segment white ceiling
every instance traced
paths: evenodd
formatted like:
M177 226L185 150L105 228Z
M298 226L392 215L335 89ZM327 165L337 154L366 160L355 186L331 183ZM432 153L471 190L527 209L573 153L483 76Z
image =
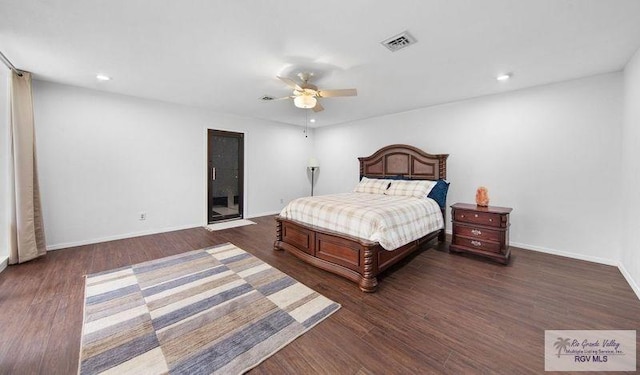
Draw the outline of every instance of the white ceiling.
M295 108L290 101L262 102L257 99L263 95L284 96L291 92L274 76L312 69L318 77L315 83L323 89L358 88L358 97L322 99L325 111L314 115L317 127L398 112L461 99L620 70L640 46L640 0L397 0L393 1L345 0L302 1L298 0L198 0L111 0L107 1L65 0L0 0L0 49L18 68L34 72L35 78L123 94L209 108L220 112L299 125L305 124L305 110ZM390 52L378 43L407 29L419 43L395 53ZM495 75L513 71L514 77L506 82L495 81ZM96 73L104 73L114 78L108 82L96 82Z

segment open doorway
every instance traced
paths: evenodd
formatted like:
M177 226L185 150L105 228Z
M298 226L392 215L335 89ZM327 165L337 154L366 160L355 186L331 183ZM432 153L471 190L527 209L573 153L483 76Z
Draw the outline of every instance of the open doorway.
M243 218L243 178L244 134L233 132L209 129L207 134L208 140L207 144L208 170L208 222L212 223L225 220Z

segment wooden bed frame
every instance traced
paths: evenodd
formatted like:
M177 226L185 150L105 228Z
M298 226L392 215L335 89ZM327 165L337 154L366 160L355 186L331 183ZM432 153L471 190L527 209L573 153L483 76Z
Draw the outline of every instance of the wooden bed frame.
M360 289L365 292L375 292L378 284L377 277L380 273L418 249L425 243L437 237L439 241L444 241L445 237L444 229L438 230L392 251L385 250L377 243L335 232L277 216L276 240L274 244L274 250L285 250L306 262L325 270L339 275L358 283ZM447 154L431 155L411 146L398 144L384 147L368 157L360 157L360 177L379 178L390 178L400 176L404 179L430 180L445 179ZM442 211L444 219L446 210L443 206Z

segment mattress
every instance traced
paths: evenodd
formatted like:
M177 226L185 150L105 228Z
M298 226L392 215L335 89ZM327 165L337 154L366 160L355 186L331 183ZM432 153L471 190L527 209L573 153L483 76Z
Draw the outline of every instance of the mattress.
M379 243L386 250L393 250L444 227L444 221L441 210L437 203L429 198L390 196L379 194L355 193L338 194L299 198L290 202L280 213L281 217L314 226Z

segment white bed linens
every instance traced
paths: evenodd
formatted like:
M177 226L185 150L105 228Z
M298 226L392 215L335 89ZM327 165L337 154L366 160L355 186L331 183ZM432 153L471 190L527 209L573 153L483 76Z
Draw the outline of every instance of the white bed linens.
M338 194L299 198L290 202L280 213L281 217L379 243L386 250L392 250L444 227L444 222L441 210L437 203L429 198L420 198L361 193L344 193Z

